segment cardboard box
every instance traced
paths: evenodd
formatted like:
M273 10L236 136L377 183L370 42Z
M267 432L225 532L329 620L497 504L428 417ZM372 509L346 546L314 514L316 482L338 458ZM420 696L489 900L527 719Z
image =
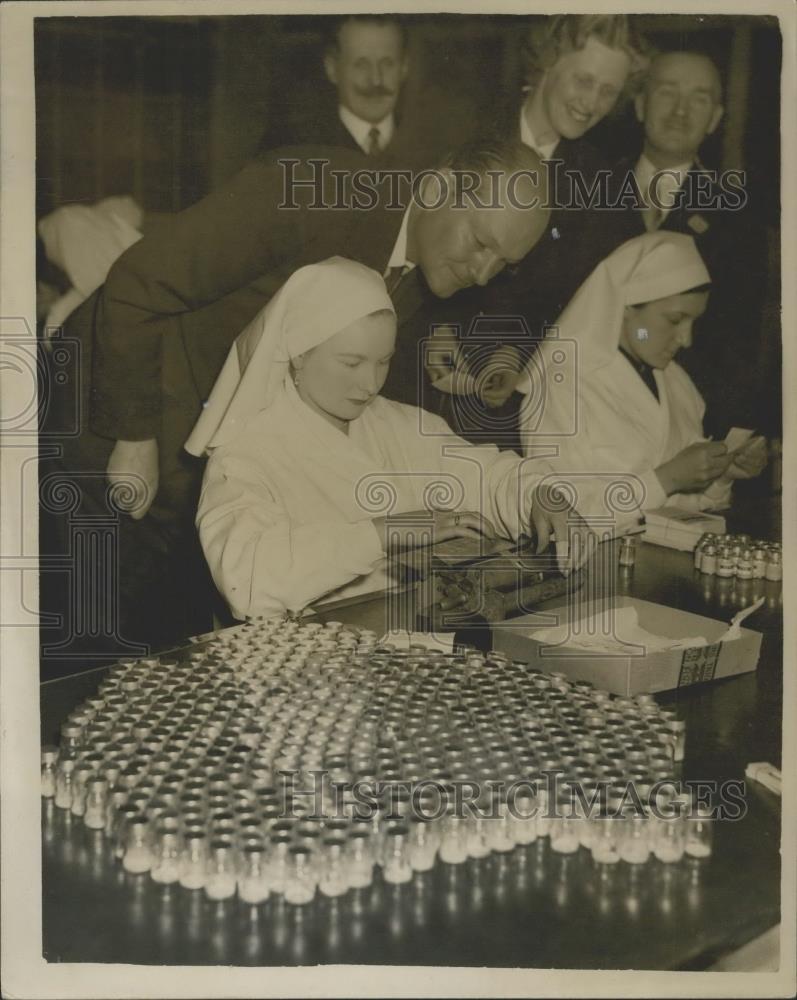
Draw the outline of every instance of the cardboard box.
M560 672L572 680L587 680L599 688L623 696L664 691L756 670L762 639L761 634L741 627L740 638L718 642L728 628L727 623L634 598L620 597L613 602L614 607L632 606L636 609L640 626L653 634L677 638L704 636L709 644L705 646L681 648L649 653L631 647L628 656L615 656L570 649L566 646L546 646L534 639L534 633L551 624L527 624L538 616L528 615L492 625L494 648L546 672ZM568 608L555 609L561 621L567 621Z

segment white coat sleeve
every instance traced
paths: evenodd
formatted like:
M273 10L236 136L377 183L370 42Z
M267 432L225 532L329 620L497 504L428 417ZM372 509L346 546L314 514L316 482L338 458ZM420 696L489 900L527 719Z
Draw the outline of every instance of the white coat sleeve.
M328 593L373 570L384 556L379 536L370 519L347 524L321 518L311 523L295 524L277 493L257 471L251 461L217 452L208 461L197 514L197 525L203 550L215 583L237 617L272 615L299 610Z
M730 504L733 481L720 476L704 492L677 493L671 494L667 501L668 504L695 511L711 509L726 509ZM682 398L682 408L693 421L695 430L693 439L688 442L691 444L707 441L703 432L703 423L705 412L705 403L697 388L684 370L679 370L679 393Z
M515 540L523 532L529 533L534 490L546 474L554 472L547 464L523 459L513 451L501 451L493 445L474 445L456 435L442 418L424 413L425 440L423 460L427 467L435 467L458 484L458 491L462 497L459 509L474 511L489 519L499 535Z
M653 469L636 470L621 439L607 445L605 434L600 440L591 432L596 416L591 409L596 403L583 393L579 398L577 413L573 413L572 402L563 394L549 392L539 413L531 414L534 420L533 427L527 423L521 427L524 452L536 462L546 463L571 485L575 508L584 516L613 517L619 526L626 526L639 520L643 511L661 506L666 502L666 495Z

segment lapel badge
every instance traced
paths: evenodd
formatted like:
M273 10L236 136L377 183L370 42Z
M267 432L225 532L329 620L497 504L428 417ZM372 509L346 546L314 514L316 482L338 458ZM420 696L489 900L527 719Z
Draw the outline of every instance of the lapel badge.
M688 226L695 232L700 235L704 234L709 228L709 223L701 214L695 214L690 217L688 221Z

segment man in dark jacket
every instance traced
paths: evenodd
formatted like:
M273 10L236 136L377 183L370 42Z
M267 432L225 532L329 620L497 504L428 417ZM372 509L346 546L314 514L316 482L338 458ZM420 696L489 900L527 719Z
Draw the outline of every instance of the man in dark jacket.
M69 423L56 393L46 420L51 440L59 441L59 455L43 470L42 502L49 514L51 544L66 551L73 516L116 516L119 550L117 571L123 636L161 645L202 628L176 619L175 599L189 594L187 617L201 620L207 606L180 554L194 543L193 516L202 466L181 449L235 338L295 268L338 254L359 260L385 274L399 317L399 342L411 336L408 325L425 295L448 296L472 283L485 284L507 264L520 261L545 229L547 211L514 207L502 192L502 209L460 208L454 177L458 170L527 172L517 190L524 204L544 201L544 191L533 184L529 172L539 174L539 157L519 144L493 143L464 149L415 188L386 168L357 208L351 189L341 194L337 175L327 169L332 156L336 172L345 168L341 150L303 148L276 152L248 165L230 183L172 219L156 240L144 238L117 260L105 284L72 315L66 335L80 343L80 434L58 438L58 428ZM66 514L50 501L62 479L79 488L79 510ZM419 379L419 355L413 346L410 366L396 368L405 380ZM362 178L363 159L354 152L345 176ZM109 503L105 472L118 504ZM118 500L124 500L130 513L119 515Z
M700 52L678 51L657 55L634 106L645 137L639 157L623 161L614 169L612 198L626 197L629 210L620 216L624 239L659 228L693 236L711 274L712 286L707 309L695 326L694 345L679 357L706 401L706 432L723 437L732 425L756 428L755 360L760 342L762 309L767 273L766 232L747 204L743 171L728 171L721 176L702 165L698 153L705 139L719 127L723 112L720 74L711 59Z

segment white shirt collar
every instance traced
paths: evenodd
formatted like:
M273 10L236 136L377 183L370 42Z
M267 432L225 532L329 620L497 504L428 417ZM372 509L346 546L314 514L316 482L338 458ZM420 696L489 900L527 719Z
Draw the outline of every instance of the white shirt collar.
M551 143L544 145L539 144L534 137L528 124L524 112L524 106L521 104L520 115L520 139L523 144L535 150L542 159L550 159L553 155L559 141L558 139Z
M407 260L408 225L411 206L405 210L401 226L386 269L384 273L386 275L395 268L400 267L404 269L405 273L413 269L416 265L414 262Z
M391 141L395 127L394 116L391 111L381 122L377 123L368 122L355 115L350 109L343 105L339 105L338 112L340 120L363 151L368 153L370 144L369 134L372 128L376 128L380 135L380 150L384 149Z
M659 174L656 188L659 200L664 208L665 213L673 206L675 199L675 194L683 184L686 175L693 164L691 161L666 168L657 168L644 153L641 154L634 171L641 195L647 202L649 186L655 174Z

